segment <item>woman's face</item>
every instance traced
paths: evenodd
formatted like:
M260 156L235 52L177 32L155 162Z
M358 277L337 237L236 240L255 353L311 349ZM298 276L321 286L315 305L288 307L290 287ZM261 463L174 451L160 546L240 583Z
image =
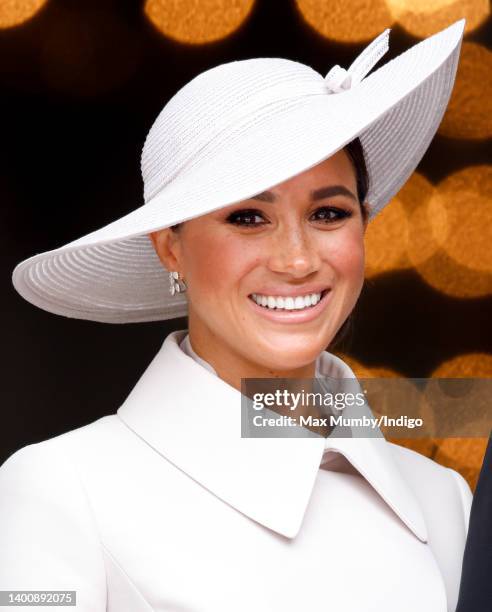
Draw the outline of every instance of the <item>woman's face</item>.
M177 232L167 229L156 232L151 236L161 259L168 269L179 270L187 284L190 332L219 352L222 346L227 354L237 353L243 359L271 370L282 371L304 367L314 361L319 353L327 347L354 307L362 288L364 276L364 223L357 196L355 172L346 152L340 151L329 159L257 196L183 223Z

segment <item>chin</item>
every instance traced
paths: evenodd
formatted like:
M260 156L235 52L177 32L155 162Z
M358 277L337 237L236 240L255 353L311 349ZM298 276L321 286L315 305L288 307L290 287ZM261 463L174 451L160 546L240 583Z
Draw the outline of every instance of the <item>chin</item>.
M282 334L264 335L255 343L256 349L256 353L261 363L270 369L277 370L292 370L303 367L315 361L319 354L324 350L331 340L331 336L324 337L322 333L310 335L296 334L291 332Z

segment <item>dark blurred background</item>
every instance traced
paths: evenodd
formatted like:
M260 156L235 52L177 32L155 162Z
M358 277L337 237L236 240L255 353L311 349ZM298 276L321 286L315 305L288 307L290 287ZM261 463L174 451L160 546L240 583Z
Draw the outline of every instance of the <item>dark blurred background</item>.
M336 63L346 68L379 33L391 26L390 49L381 62L385 63L412 45L465 16L467 25L454 92L440 129L414 175L390 205L374 221L367 236L367 282L355 312L353 328L336 351L362 376L492 376L492 22L489 2L436 0L356 0L146 0L0 0L0 56L1 144L0 151L2 333L3 339L1 403L3 413L0 442L0 463L16 449L78 427L117 410L170 331L187 327L185 319L156 323L113 325L63 318L35 308L17 295L9 279L16 264L33 254L61 246L121 216L143 203L140 156L145 136L162 107L177 90L198 73L221 62L258 56L280 56L307 63L324 75ZM473 487L486 445L483 439L401 441L462 472Z

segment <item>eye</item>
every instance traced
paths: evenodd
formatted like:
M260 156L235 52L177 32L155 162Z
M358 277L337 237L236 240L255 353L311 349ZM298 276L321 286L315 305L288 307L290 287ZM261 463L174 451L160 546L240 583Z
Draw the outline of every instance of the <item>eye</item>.
M326 206L318 208L313 214L312 217L315 217L314 220L319 221L326 223L332 223L351 217L353 213L351 210L343 209L336 207L331 207Z
M226 221L234 225L245 227L256 227L265 223L263 215L260 211L253 209L244 209L235 211L228 215Z

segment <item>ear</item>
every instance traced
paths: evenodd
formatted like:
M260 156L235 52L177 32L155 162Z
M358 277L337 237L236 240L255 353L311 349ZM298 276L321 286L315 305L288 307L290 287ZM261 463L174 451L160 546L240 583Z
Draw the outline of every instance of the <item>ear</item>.
M149 233L148 235L160 260L166 269L171 271L181 271L180 262L180 250L179 237L176 231L174 231L169 227Z

